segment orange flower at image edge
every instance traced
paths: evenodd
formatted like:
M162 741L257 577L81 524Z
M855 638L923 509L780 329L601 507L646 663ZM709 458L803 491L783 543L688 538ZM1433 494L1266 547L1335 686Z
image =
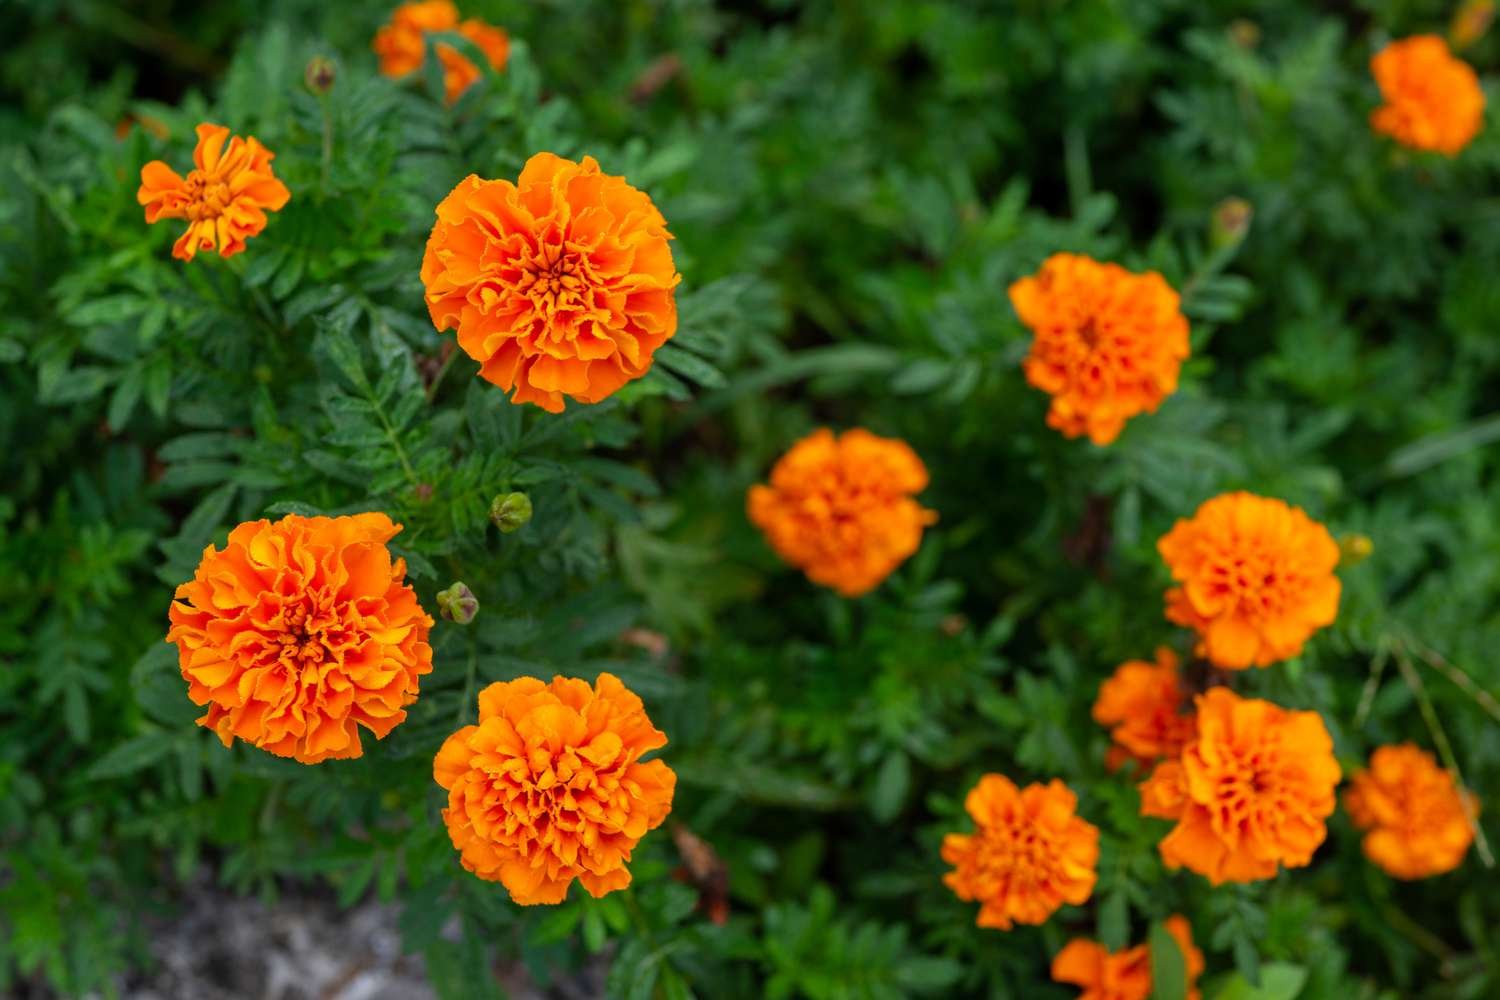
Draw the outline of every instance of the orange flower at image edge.
M1385 102L1371 113L1371 127L1408 147L1455 156L1474 139L1483 125L1485 98L1476 74L1468 64L1452 55L1446 42L1438 35L1422 35L1391 42L1371 59L1371 69Z
M611 674L601 673L592 688L586 681L556 677L548 685L533 677L492 684L479 694L479 723L462 728L447 739L434 760L434 778L449 794L443 817L464 867L483 879L502 882L517 904L561 903L575 877L595 898L629 885L632 877L626 866L639 839L669 815L677 777L662 760L642 762L639 757L666 744L666 736L651 725L640 699Z
M447 0L424 0L399 6L392 15L390 23L377 30L372 46L379 59L381 72L388 77L399 78L418 70L425 59L425 34L433 32L456 32L475 44L495 71L504 69L509 53L509 37L503 30L473 18L460 22L457 7ZM451 45L439 44L435 49L443 67L446 102L453 103L481 76L481 71L474 63Z
M280 210L289 199L289 190L273 174L271 161L275 156L254 138L232 137L227 127L204 123L196 127L198 140L193 156L195 167L185 179L159 159L143 166L137 200L144 207L147 224L163 219L186 219L190 225L173 246L173 257L190 261L199 250L217 250L225 258L244 250L246 238L260 234L267 222L266 212Z
M1185 696L1180 683L1177 656L1167 647L1156 650L1156 662L1129 661L1119 666L1113 675L1101 685L1092 713L1096 722L1110 727L1113 742L1106 764L1113 770L1132 759L1148 765L1160 758L1177 756L1195 732L1196 724L1192 714L1181 712Z
M1345 806L1356 827L1366 832L1362 844L1366 856L1393 877L1411 880L1442 874L1459 867L1474 838L1473 822L1479 811L1477 799L1457 787L1451 774L1438 766L1430 754L1411 744L1379 747L1371 757L1369 769L1356 772L1345 795Z
M1178 585L1166 593L1166 616L1172 622L1193 628L1199 633L1198 653L1224 669L1260 668L1299 654L1306 640L1318 629L1334 623L1342 587L1334 571L1340 560L1340 548L1325 527L1281 500L1238 492L1221 495L1203 503L1191 519L1180 520L1158 543L1158 550Z
M530 158L516 183L468 176L439 204L420 272L430 316L439 331L456 327L459 346L481 366L480 376L513 393L512 403L534 403L551 412L562 412L565 397L596 404L651 368L654 352L677 331L674 290L680 279L674 267L665 221L648 196L618 177L604 174L591 156L577 163L544 152Z
M1095 444L1105 445L1115 440L1130 417L1155 410L1177 388L1180 365L1189 355L1189 325L1179 309L1179 296L1157 272L1134 274L1115 264L1097 262L1085 256L1063 253L1051 256L1037 273L1012 283L1008 294L1020 320L1035 335L1023 368L1029 383L1053 396L1046 423L1072 438L1086 434Z
M1327 729L1316 712L1285 710L1264 700L1243 698L1220 686L1197 698L1197 733L1179 758L1161 762L1141 787L1141 814L1176 820L1178 825L1158 844L1161 857L1169 868L1186 867L1215 883L1252 881L1273 877L1279 866L1304 867L1326 837L1326 820L1335 807L1334 791L1341 774Z
M1071 941L1054 957L1050 973L1055 981L1077 985L1082 989L1078 1000L1149 1000L1153 986L1150 945L1142 944L1113 954L1097 942L1080 938ZM1183 953L1186 975L1186 1000L1199 1000L1201 994L1195 985L1205 966L1203 955L1194 945L1188 920L1179 915L1172 915L1163 924Z
M918 549L924 528L938 518L911 497L928 486L928 474L918 455L902 441L880 437L862 429L852 429L836 437L829 429L820 429L794 444L773 466L769 485L754 485L747 494L747 515L786 562L803 570L811 581L834 589L845 597L856 597L874 588Z
M1014 923L1041 925L1064 903L1083 904L1090 896L1096 881L1099 829L1076 815L1076 795L1061 782L1034 783L1021 790L1005 776L988 774L969 792L964 806L977 827L974 834L951 833L943 837L941 859L955 867L943 880L961 900L981 903L976 925L1009 930Z
M238 737L272 753L306 763L361 756L360 727L382 738L406 717L404 707L417 699L419 676L431 671L431 650L426 641L432 622L404 581L405 561L392 561L385 543L402 529L381 512L331 518L290 515L274 523L263 520L241 524L230 533L225 549L207 548L193 580L178 587L169 612L171 627L166 640L175 643L192 702L209 707L199 724L214 730L227 747Z

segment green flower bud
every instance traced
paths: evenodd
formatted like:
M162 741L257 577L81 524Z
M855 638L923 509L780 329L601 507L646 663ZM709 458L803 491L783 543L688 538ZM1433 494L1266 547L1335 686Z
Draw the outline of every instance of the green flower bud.
M1357 533L1343 535L1339 540L1340 554L1340 568L1347 568L1360 564L1370 557L1374 551L1373 541L1366 535Z
M327 93L334 84L336 73L335 65L331 59L320 55L312 58L307 64L304 75L304 82L309 91L316 95L321 96Z
M1249 228L1253 214L1253 206L1243 198L1231 197L1220 201L1213 210L1210 228L1210 241L1213 247L1220 248L1236 245L1243 240Z
M528 495L519 491L495 496L490 506L489 517L502 533L512 533L525 525L531 520L533 513L533 505Z
M479 602L472 592L463 582L455 582L448 588L439 592L436 597L441 618L463 626L469 624L479 612Z

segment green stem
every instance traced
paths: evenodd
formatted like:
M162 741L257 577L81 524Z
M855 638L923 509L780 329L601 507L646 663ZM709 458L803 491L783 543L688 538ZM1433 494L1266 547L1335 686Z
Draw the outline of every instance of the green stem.
M1180 291L1181 301L1185 308L1200 284L1221 272L1234 257L1239 249L1240 241L1236 240L1221 247L1210 253L1183 285Z
M464 691L460 701L456 724L462 726L473 697L477 673L477 646L471 634L469 645L469 651L466 669L466 675Z
M373 408L392 447L400 462L407 480L413 488L419 487L420 482L394 427L390 422L383 408L370 393L371 402L375 404Z
M1371 663L1370 672L1364 686L1354 719L1353 725L1357 729L1362 728L1367 719L1389 658L1389 646L1382 642L1378 647Z
M322 133L320 187L320 200L326 196L330 178L333 149L333 126L327 93L318 95L322 114Z
M1465 672L1447 660L1435 650L1419 647L1414 650L1417 656L1430 667L1442 674L1451 682L1467 694L1488 714L1497 721L1500 721L1500 702L1488 691L1482 688Z
M1389 924L1413 942L1445 964L1452 959L1453 953L1446 943L1404 914L1398 907L1382 903L1379 910Z
M1079 126L1073 125L1068 127L1064 135L1065 173L1072 216L1076 219L1082 212L1083 206L1092 192L1091 170L1088 156L1086 132Z
M429 384L426 391L426 401L430 404L434 401L441 383L460 352L458 347L454 345Z

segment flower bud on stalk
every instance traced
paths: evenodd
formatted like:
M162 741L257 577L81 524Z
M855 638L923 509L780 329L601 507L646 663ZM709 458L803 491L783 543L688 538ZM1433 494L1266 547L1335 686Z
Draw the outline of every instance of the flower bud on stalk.
M479 609L479 602L470 589L463 582L454 582L450 587L438 593L436 597L441 617L456 624L467 625L474 619Z
M1462 49L1470 47L1482 38L1492 23L1496 13L1494 0L1465 0L1455 12L1449 30L1449 37L1454 49Z
M509 534L521 528L531 520L533 513L533 505L527 494L519 492L496 495L490 506L489 517L502 533Z
M304 82L308 90L315 95L320 96L327 94L335 82L336 76L336 67L331 59L320 55L312 58L307 64L304 75Z
M1360 564L1373 554L1373 542L1368 536L1363 534L1354 533L1344 535L1339 539L1340 557L1340 568L1347 568Z
M1210 243L1216 250L1237 245L1242 242L1249 228L1253 215L1253 207L1247 200L1237 197L1230 197L1219 202L1213 210L1210 227Z

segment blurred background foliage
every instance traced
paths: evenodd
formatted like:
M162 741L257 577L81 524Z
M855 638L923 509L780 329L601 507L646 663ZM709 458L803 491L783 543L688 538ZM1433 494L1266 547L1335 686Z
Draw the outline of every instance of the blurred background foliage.
M299 0L23 0L0 12L0 823L0 990L26 995L105 993L152 974L142 918L164 917L203 872L238 894L317 886L348 906L371 895L400 904L404 939L443 996L496 996L494 963L522 961L543 986L602 952L617 997L1070 997L1046 978L1047 959L1076 933L1120 947L1170 911L1188 913L1209 960L1208 998L1475 998L1500 996L1500 878L1474 851L1460 873L1409 885L1367 865L1342 813L1312 867L1244 888L1163 872L1130 779L1104 770L1105 734L1088 717L1099 681L1118 663L1185 640L1163 621L1157 537L1214 492L1243 487L1301 504L1338 534L1368 534L1375 554L1346 571L1340 620L1294 662L1237 678L1240 689L1324 714L1347 774L1380 742L1434 743L1429 706L1499 833L1500 692L1500 197L1500 129L1491 126L1455 161L1405 153L1369 132L1369 56L1390 38L1447 28L1448 0L1007 0L764 0L468 0L460 7L511 32L511 63L447 109L426 81L380 78L368 43L389 7ZM483 603L472 628L436 627L436 665L408 722L358 760L304 768L200 731L163 633L171 588L241 518L377 508L391 513L422 600L462 578ZM606 403L557 417L507 404L464 357L436 382L448 343L427 321L416 274L434 203L468 172L506 178L539 149L594 157L654 196L677 238L682 331L649 376ZM430 757L488 680L614 670L645 697L681 783L671 825L642 843L630 892L525 910L461 870L440 822ZM1159 269L1184 293L1195 346L1178 394L1104 450L1056 435L1018 366L1027 344L1004 289L1058 249ZM780 565L743 517L743 492L794 439L817 425L862 426L911 441L933 474L924 503L942 514L915 558L869 598L843 602ZM1096 894L1043 927L989 932L941 885L940 834L962 826L961 798L983 771L1069 782L1104 839ZM200 119L265 141L294 198L238 259L171 260L172 225L146 227L133 195L146 160L186 163ZM490 497L511 488L531 494L536 520L503 538L486 521ZM1214 229L1215 206L1236 196L1255 213L1243 242ZM317 54L335 60L336 82L323 98L303 86L304 65ZM1465 51L1495 100L1493 32Z

